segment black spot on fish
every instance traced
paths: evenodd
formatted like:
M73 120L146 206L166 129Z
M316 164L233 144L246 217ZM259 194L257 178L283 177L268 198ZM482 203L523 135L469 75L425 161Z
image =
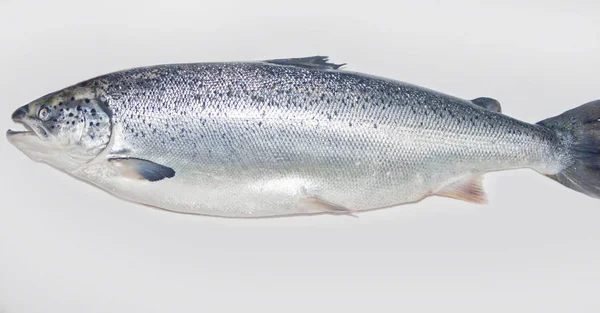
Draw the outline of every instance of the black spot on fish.
M93 115L96 115L96 110L95 109L91 109L90 113Z
M171 137L171 141L174 142L175 140L175 138L173 137Z
M100 123L98 122L97 121L96 126L100 126Z
M91 122L90 121L89 126L93 126L94 124L95 123Z
M74 101L75 99L75 97L71 97L71 99L69 100Z
M73 117L75 115L73 113L69 113L69 117Z
M81 111L82 110L81 105L77 105L76 109L77 111Z
M58 105L61 106L63 105L63 102L59 102Z
M90 103L90 99L86 98L85 101L85 103Z
M75 121L72 121L71 124L74 125L75 123Z

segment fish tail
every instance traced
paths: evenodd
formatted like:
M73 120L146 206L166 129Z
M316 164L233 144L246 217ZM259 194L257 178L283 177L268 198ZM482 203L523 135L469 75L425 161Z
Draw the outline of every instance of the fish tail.
M567 187L595 198L600 198L600 100L596 100L585 104L565 112L560 115L540 121L537 124L548 128L554 131L565 140L570 156L570 164L557 174L546 175Z

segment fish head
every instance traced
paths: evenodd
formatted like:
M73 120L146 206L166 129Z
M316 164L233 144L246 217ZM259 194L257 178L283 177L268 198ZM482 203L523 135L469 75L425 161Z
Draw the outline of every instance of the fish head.
M13 121L23 125L26 130L22 131L7 130L7 137L9 142L35 161L49 164L61 170L70 171L74 170L96 158L107 146L110 140L112 126L110 111L100 98L92 97L93 93L85 90L67 90L42 97L15 110L11 117Z

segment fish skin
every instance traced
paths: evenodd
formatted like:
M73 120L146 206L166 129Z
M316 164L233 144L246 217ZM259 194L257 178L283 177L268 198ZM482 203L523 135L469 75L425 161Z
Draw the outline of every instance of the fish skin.
M437 193L447 195L444 188L491 171L531 168L545 175L556 174L574 162L564 139L546 127L521 121L474 104L470 101L404 82L336 69L331 66L297 66L293 62L278 64L267 62L228 62L160 65L120 71L95 78L39 99L35 103L55 101L68 97L92 97L105 104L106 115L111 118L110 143L93 160L67 172L124 199L172 211L228 217L256 217L311 213L339 213L369 210L417 201ZM107 160L123 158L146 160L173 169L175 176L157 181L147 181L125 177Z

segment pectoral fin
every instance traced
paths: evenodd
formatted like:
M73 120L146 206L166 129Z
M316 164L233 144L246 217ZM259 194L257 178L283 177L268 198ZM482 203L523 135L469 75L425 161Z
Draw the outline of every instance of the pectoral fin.
M175 172L172 168L152 162L147 160L135 158L110 158L109 162L119 169L122 176L130 179L143 180L154 182L167 178L171 178L175 176Z
M483 177L480 173L475 175L471 176L453 183L443 188L434 194L436 195L449 197L469 202L481 204L487 203L487 197L485 192L483 188L482 179Z

